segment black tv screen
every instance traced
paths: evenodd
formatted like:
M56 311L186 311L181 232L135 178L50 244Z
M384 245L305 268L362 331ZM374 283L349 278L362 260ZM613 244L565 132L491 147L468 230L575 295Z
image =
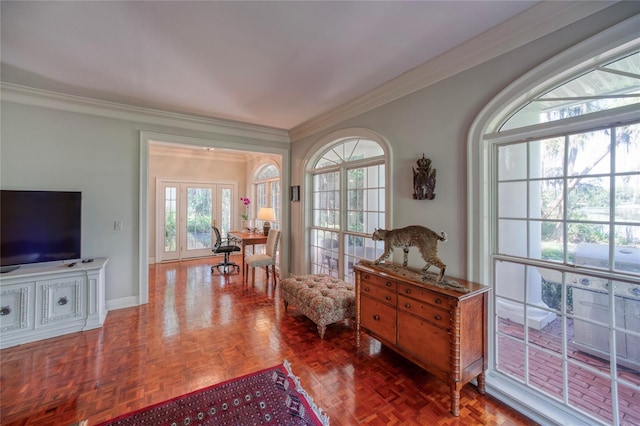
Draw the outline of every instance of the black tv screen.
M0 190L0 266L19 265L43 262L61 261L81 258L81 192L43 191Z

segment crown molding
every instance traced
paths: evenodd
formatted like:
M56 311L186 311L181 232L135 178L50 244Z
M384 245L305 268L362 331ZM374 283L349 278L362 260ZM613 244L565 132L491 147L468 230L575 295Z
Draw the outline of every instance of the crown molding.
M229 162L237 162L246 163L248 157L244 152L236 151L229 151L224 149L218 148L183 146L176 146L162 145L158 143L150 144L149 152L149 156L192 159L206 161L211 160Z
M576 1L566 2L544 1L501 24L413 69L367 93L328 112L298 125L290 130L290 139L294 142L405 96L515 49L607 8L616 2L606 1L593 1L586 2Z
M22 86L4 82L0 82L0 94L2 101L10 102L96 116L185 129L215 133L264 141L290 144L290 140L287 130L232 121L164 111L145 108L65 94Z

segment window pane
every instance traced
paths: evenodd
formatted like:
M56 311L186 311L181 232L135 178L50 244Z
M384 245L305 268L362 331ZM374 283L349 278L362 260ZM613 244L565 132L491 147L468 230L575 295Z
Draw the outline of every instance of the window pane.
M630 273L640 276L640 226L628 226L616 226L616 241L621 244L615 246L614 255L614 269L618 271Z
M212 247L212 237L211 233L212 219L212 190L209 188L196 188L192 187L187 189L187 250L194 250Z
M495 291L497 296L505 298L514 301L524 302L524 297L522 289L524 287L525 273L525 269L523 265L521 265L509 262L497 262L495 266ZM523 315L521 311L518 315Z
M610 212L610 179L607 177L600 177L596 178L582 178L569 180L569 187L567 209L568 218L576 220L601 221L608 221ZM572 183L575 186L571 187Z
M330 231L311 229L310 238L311 274L326 274L331 276L338 277L338 234Z
M549 261L560 262L564 262L564 231L562 222L546 221L541 221L537 227L536 222L532 222L530 229L531 246L534 246L538 240L540 243L539 258L537 255L539 251L531 250L531 257Z
M498 216L505 218L525 218L527 213L527 182L503 182L498 184L499 195Z
M165 187L165 241L164 248L165 252L171 252L176 251L177 247L176 225L177 215L177 187Z
M619 176L615 178L615 220L618 222L631 222L640 223L640 174Z
M640 124L631 125L615 128L616 142L616 173L631 172L640 172Z
M222 235L226 235L231 229L231 218L230 214L231 206L231 198L232 192L230 188L223 188L220 192L220 198L221 196L220 204L222 208L221 214L221 218L222 222L220 228Z
M511 220L503 219L499 221L499 238L498 253L524 257L527 255L527 222L519 220Z
M598 174L606 174L610 172L610 144L611 138L609 129L600 131L592 132L569 136L569 146L567 166L568 171L568 175L576 175L580 176Z
M313 175L314 198L313 213L313 225L322 227L339 228L340 191L338 190L339 186L339 172L330 172L326 173Z
M537 348L529 348L528 352L529 362L529 382L531 386L540 390L555 399L562 400L564 395L563 376L563 364L561 356L555 356L546 351L541 350ZM544 344L547 336L540 336L540 343Z
M377 143L369 140L359 139L357 145L349 157L349 161L359 160L360 159L371 158L384 155L384 152L381 146Z
M527 172L526 167L521 167L525 164L527 164L527 144L525 143L501 146L498 148L498 171L499 181L522 179L526 178Z
M530 178L550 178L559 177L564 175L564 171L565 137L554 138L535 141L529 143L530 156L529 160Z
M563 210L564 206L564 179L547 179L543 180L530 182L529 186L530 194L530 218L557 219L562 219L564 214Z

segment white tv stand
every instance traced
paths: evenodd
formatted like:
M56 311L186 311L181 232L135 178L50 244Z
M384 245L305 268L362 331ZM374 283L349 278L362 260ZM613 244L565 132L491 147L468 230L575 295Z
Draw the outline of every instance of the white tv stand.
M15 270L0 275L0 349L75 332L98 328L102 326L107 314L105 295L105 267L109 258L98 258L84 264L78 260L73 266L69 266L70 260L65 263L26 265Z

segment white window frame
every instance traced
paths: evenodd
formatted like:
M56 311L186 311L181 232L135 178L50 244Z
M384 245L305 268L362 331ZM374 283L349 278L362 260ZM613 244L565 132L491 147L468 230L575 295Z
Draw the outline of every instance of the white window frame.
M532 70L511 84L486 105L474 121L470 129L467 144L468 172L468 279L486 284L493 283L492 249L496 247L494 223L496 199L496 190L492 177L493 167L492 148L495 144L521 138L542 138L611 126L613 117L616 124L632 123L640 118L638 104L619 109L615 117L608 111L497 133L499 126L520 106L525 104L532 94L561 83L569 77L591 68L595 65L620 56L626 52L631 52L640 46L637 29L640 25L640 16L635 16L596 35L556 56ZM526 387L493 370L496 354L489 350L489 368L486 375L486 387L488 393L542 424L598 424L592 418L570 409L553 400L528 391ZM495 295L489 305L489 348L495 348L495 323L491 320L495 315Z
M391 190L393 186L392 175L392 153L390 144L384 137L368 129L362 128L349 128L330 133L319 140L312 146L304 160L303 169L305 174L301 191L304 195L302 199L302 206L304 213L304 236L305 244L304 265L305 273L310 273L311 267L311 252L310 229L313 224L311 195L312 197L313 174L319 171L313 167L317 160L325 153L327 148L349 139L367 139L375 142L383 149L385 172L385 227L390 228L393 222L392 217L393 195ZM363 166L382 164L378 158L349 162L339 167L345 170L356 165ZM344 202L344 193L342 197L340 215L345 216L346 206ZM344 253L340 250L339 258L344 258ZM341 188L342 194L346 188Z

